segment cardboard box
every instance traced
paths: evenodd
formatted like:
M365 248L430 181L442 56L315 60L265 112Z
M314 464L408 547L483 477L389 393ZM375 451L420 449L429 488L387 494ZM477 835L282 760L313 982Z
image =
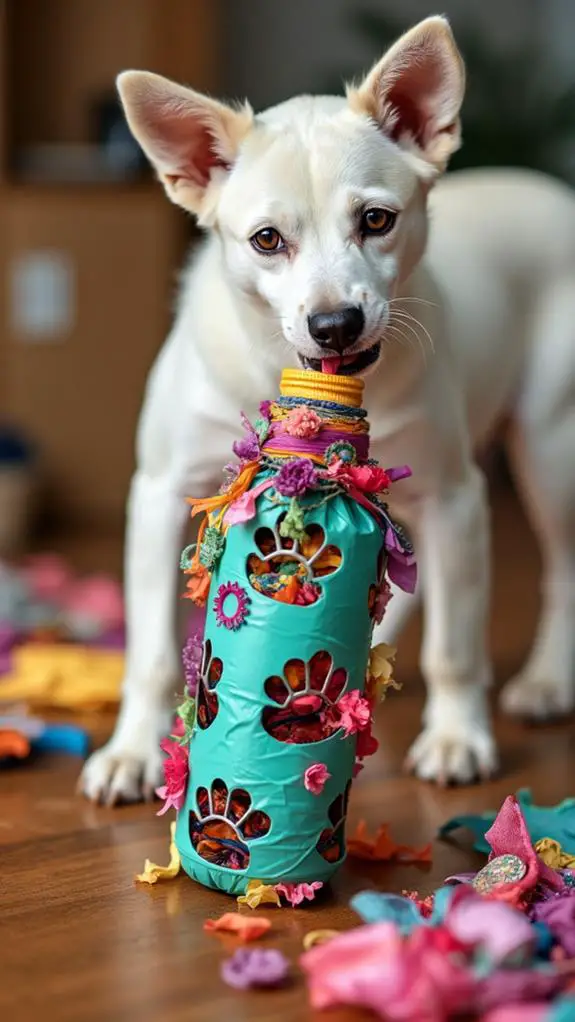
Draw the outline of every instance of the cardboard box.
M0 306L0 399L2 411L37 440L42 454L49 507L61 518L87 524L116 521L122 516L133 463L135 430L147 372L169 329L176 277L185 244L186 218L168 203L159 187L78 189L34 188L6 188L0 195L0 257L3 285Z

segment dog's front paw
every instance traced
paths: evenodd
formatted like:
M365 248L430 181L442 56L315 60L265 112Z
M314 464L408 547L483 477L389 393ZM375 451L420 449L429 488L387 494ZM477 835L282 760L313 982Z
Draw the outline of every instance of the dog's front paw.
M135 712L128 704L122 710L116 731L108 743L96 752L86 761L78 785L80 791L90 800L108 805L152 799L156 788L162 784L162 766L164 758L159 745L161 738L170 732L171 712L164 710L156 712L142 713L140 705Z
M111 806L121 803L126 803L152 799L156 788L162 783L162 756L158 745L151 745L147 748L140 744L137 749L123 748L113 740L94 753L86 762L79 783L79 789L89 800Z
M485 696L481 689L433 695L426 711L426 726L409 751L405 766L422 779L434 781L442 785L450 783L466 784L478 779L486 779L494 773L497 767L496 748L491 730Z
M568 715L575 707L575 687L571 684L566 684L554 681L547 677L543 678L526 671L519 674L507 683L500 694L500 706L506 713L527 719L542 721Z

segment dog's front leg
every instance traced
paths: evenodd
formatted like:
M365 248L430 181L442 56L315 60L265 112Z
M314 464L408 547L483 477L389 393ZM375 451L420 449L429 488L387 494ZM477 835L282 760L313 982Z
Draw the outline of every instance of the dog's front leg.
M169 472L154 475L140 468L133 478L128 505L125 565L125 589L127 624L127 652L122 704L114 733L108 744L94 754L85 765L81 780L82 789L89 798L111 804L120 801L132 801L151 796L156 786L160 784L162 755L159 746L160 738L167 733L180 672L175 637L175 576L184 525L190 511Z
M483 476L472 464L462 478L441 487L424 497L420 512L420 550L425 617L422 668L428 687L428 696L424 719L424 730L411 748L408 763L420 777L445 783L452 781L463 783L491 774L497 763L490 723L487 692L490 681L490 667L486 649L486 618L489 584L489 548L488 511Z

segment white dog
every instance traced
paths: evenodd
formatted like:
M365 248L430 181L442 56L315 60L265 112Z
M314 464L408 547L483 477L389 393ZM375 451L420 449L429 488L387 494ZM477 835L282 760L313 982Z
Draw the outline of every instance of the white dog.
M166 729L180 671L175 635L175 573L189 509L183 497L211 495L218 489L242 408L252 414L261 399L275 394L282 365L314 366L331 357L341 373L364 373L374 455L385 465L410 463L413 478L397 485L396 513L414 531L426 614L422 666L429 690L424 729L408 758L420 777L463 782L491 772L497 763L486 698L491 673L485 638L489 580L489 535L484 483L471 455L502 419L509 423L510 450L542 541L545 569L543 614L532 653L523 672L503 690L506 709L539 717L570 710L574 702L575 626L575 201L567 189L534 175L505 173L455 175L429 193L460 141L459 113L464 91L464 69L447 22L431 17L406 34L345 99L299 97L255 117L248 105L234 109L149 73L127 72L119 77L119 89L131 128L157 170L170 198L196 216L208 239L186 273L176 322L149 380L138 440L138 465L130 493L126 569L128 645L123 704L114 736L86 765L81 785L91 799L137 799L158 784L160 738ZM397 593L378 639L393 641L414 600Z

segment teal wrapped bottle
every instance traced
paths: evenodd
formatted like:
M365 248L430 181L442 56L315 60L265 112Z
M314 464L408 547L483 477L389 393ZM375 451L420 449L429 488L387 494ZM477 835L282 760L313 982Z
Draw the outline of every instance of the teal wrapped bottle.
M390 593L389 578L408 590L415 585L415 567L410 543L389 514L384 498L392 482L410 473L407 468L385 471L369 459L369 428L361 403L363 385L360 379L285 369L278 400L261 405L262 416L252 425L244 419L247 435L233 447L239 459L237 470L216 498L190 502L205 516L194 553L184 551L182 564L189 577L187 596L208 607L194 705L189 697L181 712L186 724L180 743L189 743L189 771L185 795L179 797L176 842L184 868L197 882L232 893L243 893L250 878L272 883L327 882L345 859L345 816L352 779L363 758L378 747L371 733L376 681L367 671L374 620L381 620Z

